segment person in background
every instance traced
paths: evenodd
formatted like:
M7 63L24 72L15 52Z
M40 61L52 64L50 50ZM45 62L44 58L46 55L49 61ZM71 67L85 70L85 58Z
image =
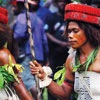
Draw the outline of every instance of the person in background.
M92 0L80 0L80 3L88 5L90 5Z
M58 9L56 0L48 0L48 1L44 3L44 7L48 8L52 13L58 12Z
M99 100L100 98L100 79L99 81L100 75L100 13L100 9L92 7L87 5L80 4L76 4L70 3L72 4L67 4L65 8L65 16L66 24L65 33L64 35L69 38L68 39L71 44L71 49L70 47L69 55L66 61L65 66L66 70L65 75L65 79L62 85L63 86L60 86L51 79L47 74L42 67L37 61L31 62L30 63L31 72L33 75L37 75L40 80L42 80L40 83L41 88L45 87L49 88L48 89L53 95L61 100L69 100L72 91L75 91L78 95L78 96L77 100Z
M68 48L67 50L67 48L68 44L66 39L64 39L62 35L64 31L65 24L64 17L64 9L67 2L65 1L67 0L58 0L56 1L58 6L59 10L58 12L54 13L49 17L46 19L46 22L44 27L48 40L49 51L49 55L50 65L54 73L58 70L60 70L56 68L61 65L64 64L65 61L68 54L67 53ZM72 1L69 0L68 4L69 3Z
M19 45L20 53L18 60L18 61L22 66L23 64L24 69L25 69L23 73L20 75L22 75L22 79L27 89L27 90L31 91L31 93L35 99L37 94L35 80L33 75L31 75L29 65L29 61L31 61L32 60L30 48L29 41L29 34L27 30L26 19L26 15L24 7L24 0L16 0L17 2L17 9L18 9L22 10L19 12L21 13L17 12L18 11L20 10L17 10L16 13L20 13L17 15L16 21L13 27L14 35L14 36L17 41ZM36 13L36 8L32 5L36 4L37 6L38 1L34 1L34 0L32 1L28 0L29 6L29 12L31 24L32 36L33 36L32 38L34 42L35 59L43 65L48 61L48 44L46 35L43 28L43 23L39 17L38 17Z
M33 12L35 11L37 15L43 22L44 24L46 19L46 18L52 14L49 9L42 6L41 6L40 2L42 1L39 0L30 0L28 1L33 1L37 3L31 5L32 8L32 5L34 9ZM16 7L14 9L16 13L21 12L20 11L20 8L18 12L17 8L18 8L17 5L17 0L13 1L9 3ZM22 1L23 0L18 0L18 1ZM16 12L16 11L17 11L17 12Z
M59 69L60 71L61 67L59 66L62 66L65 62L68 55L68 50L67 46L69 46L68 41L67 43L67 38L65 39L62 35L64 31L65 24L64 17L64 11L65 5L68 3L66 2L71 3L71 1L69 0L68 1L64 0L56 0L56 3L59 11L55 13L54 13L49 17L47 17L44 27L44 29L46 33L48 39L49 53L49 65L51 68L53 72L52 79L54 75ZM49 99L52 100L53 100L53 97L50 94ZM55 97L54 99L55 100Z
M20 100L18 99L23 100L33 100L33 99L30 95L26 89L20 76L17 76L17 74L19 74L18 70L15 66L12 70L14 71L13 75L14 73L15 77L9 72L11 71L12 73L11 68L12 67L7 65L10 65L9 58L10 57L11 57L12 63L15 64L16 64L16 62L14 58L14 56L17 57L17 47L16 43L12 34L12 32L8 25L7 26L8 20L8 11L5 9L1 7L0 8L0 100ZM16 47L16 48L14 47L15 45ZM6 70L3 69L7 68L6 69ZM7 44L6 46L4 45ZM12 54L13 52L13 56ZM3 85L2 83L3 81ZM11 81L12 80L14 81Z
M91 2L91 6L98 8L100 8L100 0L92 0Z
M38 3L37 4L32 6L35 8L37 16L42 20L45 25L45 21L47 17L48 17L52 14L49 9L44 7L40 5L40 0L36 0L34 1Z

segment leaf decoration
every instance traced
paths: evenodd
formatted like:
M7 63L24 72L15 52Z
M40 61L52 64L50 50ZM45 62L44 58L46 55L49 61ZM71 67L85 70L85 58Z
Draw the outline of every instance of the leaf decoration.
M15 64L16 69L20 71L21 72L23 72L24 68L23 66L19 64Z
M58 71L54 74L54 80L56 80L59 85L63 85L62 84L65 78L65 70L66 72L65 67L63 64L63 66L59 66L63 68L62 69Z
M93 63L96 58L97 54L99 50L99 48L95 48L90 54L87 59L83 64L80 64L79 56L81 56L76 53L75 60L76 65L74 66L73 67L73 72L84 70L85 70L85 73L87 71L89 66ZM83 69L82 70L82 68L83 68Z
M1 72L0 74L0 87L3 88L4 80Z
M10 67L11 67L15 66L12 64L12 60L10 55L9 57L9 61Z
M9 56L9 65L7 64L3 65L5 66L0 66L0 88L4 88L2 87L6 84L10 84L8 83L14 82L15 79L19 84L19 81L17 77L19 75L15 74L14 69L16 68L18 71L23 72L23 68L24 69L22 65L17 64L13 64L11 58L11 56Z
M2 4L3 0L0 0L0 4Z
M59 79L62 74L62 70L64 69L62 69L60 70L59 71L55 73L54 78L54 80L58 79L58 77Z

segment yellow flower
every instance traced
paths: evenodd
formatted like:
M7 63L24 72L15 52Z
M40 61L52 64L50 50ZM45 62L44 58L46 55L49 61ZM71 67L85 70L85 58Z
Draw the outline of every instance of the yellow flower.
M24 68L23 66L19 64L15 64L16 69L21 72L23 72Z

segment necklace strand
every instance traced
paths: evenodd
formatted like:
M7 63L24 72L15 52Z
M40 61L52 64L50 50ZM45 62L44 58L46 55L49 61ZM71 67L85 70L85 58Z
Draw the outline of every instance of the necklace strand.
M99 50L99 46L98 48L95 48L89 55L86 60L83 64L80 64L80 58L79 60L80 54L78 52L76 53L75 60L75 66L73 66L73 72L80 71L87 71L88 67L93 63L96 57Z

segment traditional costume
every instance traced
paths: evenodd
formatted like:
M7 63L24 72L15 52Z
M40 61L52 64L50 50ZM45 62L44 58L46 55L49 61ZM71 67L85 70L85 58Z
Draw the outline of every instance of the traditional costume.
M21 65L13 64L10 55L9 57L10 65L6 64L4 66L0 66L0 100L20 100L16 93L15 89L13 87L13 82L15 81L19 82L18 78L17 77L17 73L18 75L17 70L22 71L21 69ZM7 24L8 22L8 11L5 9L1 7L0 8L0 23ZM16 69L16 73L15 71Z
M82 64L79 63L79 55L78 51L74 50L75 51L71 50L70 49L69 54L73 56L74 54L74 57L72 61L73 70L75 73L74 89L77 94L78 92L78 100L100 100L100 85L99 87L100 82L99 77L100 79L100 73L89 71L87 71L88 67L92 64L98 55L97 54L99 50L99 48L95 48L90 54L85 62ZM65 20L73 20L80 21L93 24L98 25L100 25L100 9L94 8L86 5L76 4L70 4L65 7ZM81 67L84 66L84 69Z

